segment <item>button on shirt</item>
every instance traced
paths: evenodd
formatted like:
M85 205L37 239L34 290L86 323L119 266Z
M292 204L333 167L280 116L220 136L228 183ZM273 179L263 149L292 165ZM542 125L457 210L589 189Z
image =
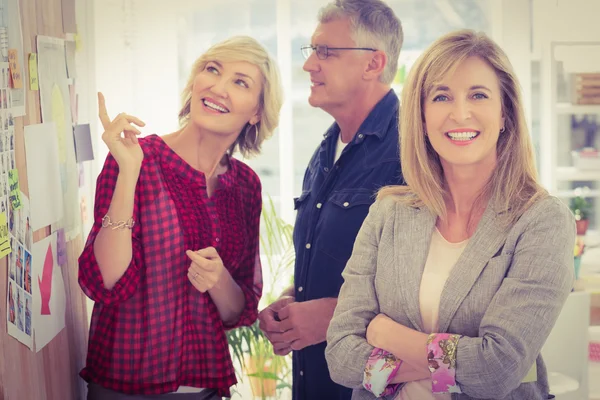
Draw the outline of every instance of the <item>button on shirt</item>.
M341 131L336 122L328 130L323 141L314 154L305 173L301 195L294 200L297 213L294 231L294 243L296 252L295 275L295 293L297 302L338 296L343 281L341 274L350 256L356 236L375 198L377 190L386 185L403 184L399 160L398 127L399 100L391 89L371 111L352 140L343 150L339 159L334 161L336 146ZM294 386L293 391L293 400L350 399L352 390L331 382L324 354L326 342L294 352L293 359Z

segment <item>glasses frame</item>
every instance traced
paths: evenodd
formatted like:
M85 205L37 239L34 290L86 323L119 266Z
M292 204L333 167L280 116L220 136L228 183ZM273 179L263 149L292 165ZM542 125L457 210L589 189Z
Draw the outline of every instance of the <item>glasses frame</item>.
M362 47L329 47L326 45L305 45L300 48L305 59L308 59L313 52L315 52L319 60L323 60L327 59L329 55L329 50L357 50L370 51L374 52L379 50L378 49Z

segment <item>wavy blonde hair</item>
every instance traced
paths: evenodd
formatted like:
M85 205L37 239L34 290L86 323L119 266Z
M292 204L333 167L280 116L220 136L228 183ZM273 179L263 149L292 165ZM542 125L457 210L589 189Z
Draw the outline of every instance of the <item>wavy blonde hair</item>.
M245 61L257 66L262 74L262 89L259 99L260 120L256 125L246 124L236 141L230 149L230 153L238 151L245 157L259 154L263 141L271 137L279 122L279 116L283 101L283 97L279 71L276 63L263 46L256 40L248 36L234 36L211 47L194 62L190 76L182 94L182 101L183 105L178 115L180 126L185 126L189 121L190 108L193 82L197 74L204 69L207 63L211 61L226 62L234 62Z
M484 206L485 202L492 201L496 211L502 211L507 223L515 222L530 206L547 193L538 182L533 148L526 123L519 83L507 56L499 46L484 34L468 30L461 30L444 35L438 39L419 57L408 76L402 92L400 120L400 151L403 175L407 186L388 186L379 191L378 198L395 195L399 201L413 207L425 206L439 217L445 218L447 213L445 200L449 194L447 189L440 159L426 136L423 104L428 94L446 76L453 73L459 64L469 57L476 56L488 63L498 76L501 93L502 113L505 118L505 131L499 135L497 146L497 164L489 180L480 193L474 207Z

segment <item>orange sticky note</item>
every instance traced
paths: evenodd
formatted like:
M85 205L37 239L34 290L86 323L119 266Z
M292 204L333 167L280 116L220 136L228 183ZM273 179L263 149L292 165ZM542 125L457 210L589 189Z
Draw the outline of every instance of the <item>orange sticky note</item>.
M19 63L17 49L9 49L8 52L9 64L9 68L11 73L13 88L22 88L22 82L21 69Z

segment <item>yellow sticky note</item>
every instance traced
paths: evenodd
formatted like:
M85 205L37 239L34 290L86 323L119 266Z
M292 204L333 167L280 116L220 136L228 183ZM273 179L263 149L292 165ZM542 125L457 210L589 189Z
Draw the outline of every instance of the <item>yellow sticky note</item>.
M533 382L537 381L537 367L535 361L533 365L531 368L524 379L523 379L522 383L526 383Z
M20 193L18 173L17 169L9 170L8 179L9 177L9 200L11 204L13 210L17 210L21 208L22 204L21 202Z
M30 53L29 56L29 74L30 86L30 90L36 91L39 90L38 73L37 54L35 53Z
M0 258L4 257L11 252L10 240L9 239L7 222L6 213L2 212L0 215Z
M72 127L67 125L65 114L65 102L63 98L62 93L56 84L52 87L51 100L51 106L52 120L55 124L57 133L59 156L59 161L63 166L67 160L67 134L73 135Z
M18 53L16 49L8 49L9 68L11 73L13 88L22 88L22 82L21 69L19 63L18 57Z
M82 50L82 41L81 37L77 32L74 36L76 48L76 52L78 52Z

